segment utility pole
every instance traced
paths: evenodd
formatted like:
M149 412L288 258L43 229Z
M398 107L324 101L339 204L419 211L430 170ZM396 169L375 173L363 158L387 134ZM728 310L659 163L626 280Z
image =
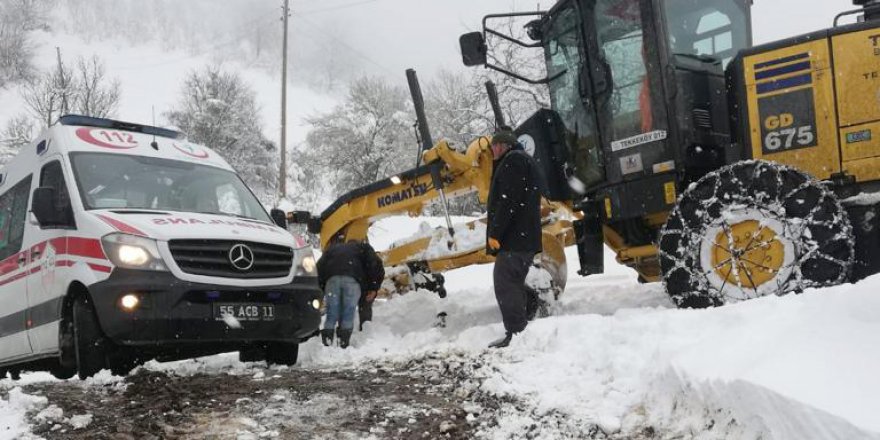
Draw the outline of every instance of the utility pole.
M289 1L290 0L284 0L283 13L282 22L283 20L283 41L282 74L281 107L281 128L280 147L281 159L279 177L280 183L279 190L281 198L285 198L287 194L286 180L287 176L286 126L287 112L286 106L287 100L287 68L288 46Z
M59 83L57 85L61 90L60 117L68 113L68 87L63 66L60 47L56 47L58 70L58 79ZM51 109L50 111L48 125L52 125Z

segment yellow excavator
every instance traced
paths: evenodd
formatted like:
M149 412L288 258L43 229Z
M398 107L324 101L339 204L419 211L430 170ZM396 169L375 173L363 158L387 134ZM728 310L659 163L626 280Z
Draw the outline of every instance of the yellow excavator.
M547 11L494 14L483 17L483 30L462 35L460 42L465 66L483 66L532 84L547 85L552 108L542 109L514 130L543 170L545 206L564 207L564 215L548 215L547 231L560 245L577 244L581 276L603 272L603 247L607 245L646 282L662 281L672 300L680 307L706 307L855 280L880 271L880 21L880 0L852 0L859 7L835 17L831 28L753 47L751 31L751 0L560 0ZM339 233L364 238L371 220L406 204L410 194L439 195L488 182L482 159L488 138L474 142L462 161L440 142L424 153L424 167L354 192L340 199L315 222L324 245ZM543 51L547 76L534 79L488 61L497 41ZM492 27L497 21L525 20L528 42ZM462 178L468 171L485 175L469 182ZM426 246L414 243L409 256Z

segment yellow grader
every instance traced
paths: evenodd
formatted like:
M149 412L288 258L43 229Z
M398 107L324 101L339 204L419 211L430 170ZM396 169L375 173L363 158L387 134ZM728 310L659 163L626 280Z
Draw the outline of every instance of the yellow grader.
M581 276L603 272L603 247L607 246L645 282L661 282L679 307L706 307L855 280L877 272L880 257L880 61L880 5L877 0L853 0L858 8L835 17L832 28L753 47L751 32L751 0L560 0L547 11L495 14L483 18L483 29L460 37L464 64L486 67L529 83L547 85L552 108L542 109L515 129L520 141L535 158L544 174L545 253L536 260L553 275L557 287L564 286L564 246L577 245ZM419 212L426 201L476 190L484 202L491 176L490 137L475 140L464 154L455 152L443 140L425 149L421 167L346 194L310 223L325 245L334 239L364 239L372 221L392 212ZM431 260L424 259L426 243L417 241L385 253L388 264L402 263L429 274L468 264L490 262L480 248ZM496 40L544 51L546 77L534 79L488 62ZM492 28L493 22L524 18L529 42ZM857 17L854 23L839 24L846 15Z
M414 70L407 73L418 117L418 126L425 150L421 155L421 166L352 191L340 197L316 219L306 212L289 213L289 221L296 223L308 223L311 231L319 234L321 247L325 248L335 241L366 240L369 227L377 219L396 214L421 215L425 207L439 200L446 207L448 199L476 192L480 202L485 204L488 198L492 169L491 137L481 137L475 140L463 151L455 150L445 139L433 144L424 113L422 96ZM493 262L494 258L485 252L485 218L454 226L446 211L446 226L408 240L400 240L391 248L379 253L387 267L391 290L402 291L424 288L445 296L443 273L452 269ZM548 276L534 278L538 291L559 294L564 290L567 272L564 248L575 243L573 222L579 218L569 204L542 199L542 242L544 251L535 259L535 267ZM488 83L489 96L496 96L493 85ZM500 111L496 111L496 117L504 121ZM483 239L471 238L482 233Z

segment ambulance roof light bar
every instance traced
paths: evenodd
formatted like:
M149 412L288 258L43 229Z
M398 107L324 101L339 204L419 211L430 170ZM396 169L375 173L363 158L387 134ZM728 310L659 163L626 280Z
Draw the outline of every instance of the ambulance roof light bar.
M115 129L134 132L174 139L178 139L184 137L181 133L173 130L145 125L125 122L108 119L77 115L64 115L59 120L59 124L67 126L82 126Z

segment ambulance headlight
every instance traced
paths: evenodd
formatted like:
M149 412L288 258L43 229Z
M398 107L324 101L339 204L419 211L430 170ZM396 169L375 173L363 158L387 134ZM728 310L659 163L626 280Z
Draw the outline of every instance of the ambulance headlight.
M316 264L315 260L313 256L310 255L303 258L301 265L305 272L310 274L315 272Z
M121 264L140 267L146 264L151 259L148 253L144 248L131 245L121 245L117 248L118 258Z
M158 250L157 241L143 237L132 235L119 233L115 233L102 237L102 243L105 254L113 264L119 267L131 269L166 271L167 269Z
M307 249L305 250L299 250L296 252L304 252L305 254L299 259L299 263L296 269L296 276L317 276L316 265L316 261L311 251Z

